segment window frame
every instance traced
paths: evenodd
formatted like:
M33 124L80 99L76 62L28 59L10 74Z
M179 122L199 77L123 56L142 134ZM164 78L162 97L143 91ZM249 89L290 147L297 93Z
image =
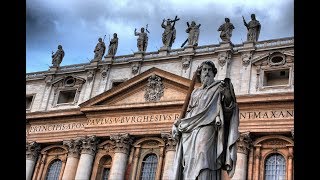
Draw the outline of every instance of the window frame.
M34 93L32 94L27 94L26 97L27 99L27 97L31 97L32 95L32 100L31 100L29 108L26 108L26 111L31 111L33 104L36 94Z
M292 87L293 85L293 66L291 65L283 65L285 66L275 67L261 67L259 75L258 84L258 90L261 91L273 89L288 89ZM265 80L264 78L267 72L276 71L280 71L282 70L288 70L289 72L288 84L278 85L271 85L267 86L263 84L265 84Z
M262 179L265 180L266 180L265 174L266 172L266 165L267 159L271 157L273 155L277 154L282 156L285 161L285 172L284 177L285 175L285 180L287 180L288 176L287 178L288 171L287 173L288 163L288 161L285 155L280 151L275 151L277 152L272 151L267 153L266 154L263 159L261 163L262 167L261 166L262 172Z

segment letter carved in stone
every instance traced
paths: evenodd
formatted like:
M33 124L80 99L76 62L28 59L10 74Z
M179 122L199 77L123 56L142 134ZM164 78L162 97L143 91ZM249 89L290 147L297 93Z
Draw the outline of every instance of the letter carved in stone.
M124 133L126 134L114 134L110 136L110 139L114 141L115 141L115 150L116 154L118 152L126 154L129 154L129 150L131 143L132 145L133 140L128 133Z
M32 160L34 161L36 160L40 150L40 145L37 143L33 141L31 142L27 142L26 145L26 159Z
M144 96L146 101L153 102L159 101L162 96L163 96L164 92L164 86L162 82L162 79L158 76L154 74L149 77L147 85L145 89L145 94Z

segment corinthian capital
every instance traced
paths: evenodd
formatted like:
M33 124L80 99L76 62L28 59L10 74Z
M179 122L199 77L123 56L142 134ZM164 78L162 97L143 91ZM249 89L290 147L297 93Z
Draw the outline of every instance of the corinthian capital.
M250 132L243 132L245 133L241 133L237 143L237 148L238 146L237 151L240 153L242 153L247 155L248 153L249 148L250 148L249 146L252 141L250 137Z
M116 134L110 135L110 139L114 141L115 143L115 151L116 153L119 152L127 154L129 154L129 150L131 143L132 145L133 140L128 133L124 133L120 134Z
M81 149L81 154L87 154L94 155L96 151L97 145L97 140L96 136L92 135L94 136L86 136L80 139L80 140L82 144L81 148L82 150Z
M26 159L32 160L35 161L39 153L40 149L40 145L37 143L33 141L31 142L26 142Z
M79 137L78 139L65 140L63 141L63 145L66 145L68 148L68 156L70 156L74 157L79 158L80 150L81 141Z
M175 151L176 146L177 142L174 138L173 138L171 133L161 133L161 136L164 140L166 144L166 151Z

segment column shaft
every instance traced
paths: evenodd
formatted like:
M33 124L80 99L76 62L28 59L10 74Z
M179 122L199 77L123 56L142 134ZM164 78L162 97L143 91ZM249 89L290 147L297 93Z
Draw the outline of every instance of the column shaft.
M171 150L169 151L167 151L165 157L165 162L163 172L162 180L169 180L170 176L172 173L173 167L172 169L174 161L175 151Z
M78 166L76 173L75 180L86 180L90 179L90 178L92 167L94 156L90 154L81 154Z
M35 161L33 160L26 159L26 180L31 180L33 173L35 165Z
M64 168L64 172L63 175L62 180L67 180L74 179L76 174L78 162L79 162L79 158L73 157L72 156L70 157L68 156L65 169Z
M116 152L114 155L114 159L112 163L111 171L109 176L110 180L122 180L124 179L126 167L128 159L128 155L126 153Z

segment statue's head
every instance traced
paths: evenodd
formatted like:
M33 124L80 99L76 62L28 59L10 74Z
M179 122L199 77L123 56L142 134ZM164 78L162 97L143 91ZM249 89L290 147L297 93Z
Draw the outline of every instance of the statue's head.
M101 42L102 42L102 38L99 38L98 41Z
M114 33L113 36L115 38L117 38L117 33Z
M230 21L230 19L229 18L225 18L225 22L229 23Z
M142 26L141 30L142 34L144 32L144 28Z
M62 49L62 45L58 45L58 49Z
M166 22L167 25L171 25L171 19L167 19Z
M205 61L203 62L202 62L198 69L197 76L199 81L203 84L207 84L207 85L212 83L216 74L217 74L217 69L212 61Z
M191 26L195 26L196 25L195 21L192 21L191 24Z
M257 19L255 17L255 14L251 14L251 19L253 20Z

